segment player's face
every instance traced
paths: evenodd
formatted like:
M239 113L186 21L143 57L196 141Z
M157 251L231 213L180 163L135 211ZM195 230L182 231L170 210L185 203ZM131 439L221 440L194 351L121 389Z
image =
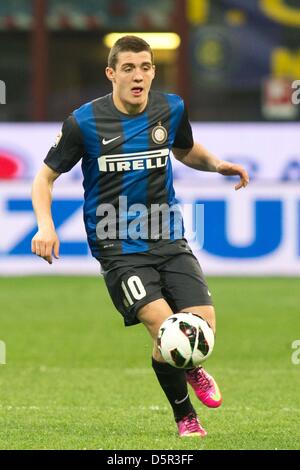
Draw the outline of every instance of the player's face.
M113 87L113 97L115 105L123 112L131 114L139 113L146 107L150 88L155 74L155 67L151 61L151 56L149 52L143 51L138 53L127 51L129 52L122 52L118 54L118 59L115 70L107 66L106 73L107 77L112 81Z

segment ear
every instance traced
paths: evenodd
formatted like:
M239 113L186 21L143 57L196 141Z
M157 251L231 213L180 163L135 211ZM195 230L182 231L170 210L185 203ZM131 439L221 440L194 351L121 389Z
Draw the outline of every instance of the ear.
M114 69L110 67L106 67L105 72L108 79L109 80L112 82L113 82L115 77L115 73Z

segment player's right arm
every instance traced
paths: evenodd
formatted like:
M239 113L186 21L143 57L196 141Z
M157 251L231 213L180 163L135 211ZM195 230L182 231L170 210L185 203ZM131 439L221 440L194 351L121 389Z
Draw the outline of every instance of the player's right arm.
M76 163L80 160L84 153L84 147L81 132L78 124L73 115L70 115L64 122L61 133L59 134L55 143L49 151L44 161L45 163L36 176L33 183L32 192L32 197L33 207L36 215L38 227L38 231L32 239L32 252L46 260L51 265L53 252L56 259L59 255L59 241L56 232L51 212L52 194L53 184L60 174L70 171Z
M52 253L56 259L59 257L59 240L55 228L51 212L52 194L53 184L60 174L53 170L45 164L44 164L34 179L32 189L32 201L38 225L38 230L32 240L31 248L33 253L43 258L50 264L52 264Z

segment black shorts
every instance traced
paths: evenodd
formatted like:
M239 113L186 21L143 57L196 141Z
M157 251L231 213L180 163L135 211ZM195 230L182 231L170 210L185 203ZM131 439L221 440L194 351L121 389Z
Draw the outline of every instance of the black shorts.
M185 239L182 239L156 247L146 252L105 257L99 258L102 268L102 272L110 295L117 310L123 315L125 326L133 325L140 322L136 316L139 309L150 302L161 298L165 299L174 313L192 306L212 305L212 299L198 261Z

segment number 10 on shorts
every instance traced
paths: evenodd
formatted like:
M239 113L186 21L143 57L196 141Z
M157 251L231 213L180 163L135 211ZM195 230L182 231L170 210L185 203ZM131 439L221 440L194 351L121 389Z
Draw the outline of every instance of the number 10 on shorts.
M140 300L146 296L146 291L142 283L141 279L137 276L135 275L136 276L131 276L126 282L122 281L121 286L124 293L127 301L130 306L132 306L136 301Z

